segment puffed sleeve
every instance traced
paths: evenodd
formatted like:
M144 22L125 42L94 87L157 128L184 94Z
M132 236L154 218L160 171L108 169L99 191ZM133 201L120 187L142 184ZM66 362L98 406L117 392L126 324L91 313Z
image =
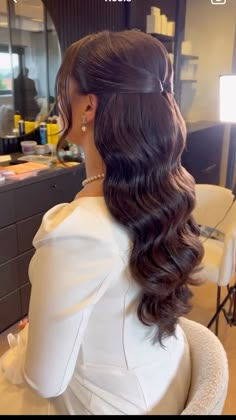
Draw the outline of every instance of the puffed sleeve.
M106 236L105 231L94 214L81 206L70 205L60 205L48 212L44 218L42 225L34 240L34 245L36 252L30 264L29 274L32 287L30 302L28 341L23 371L25 380L41 397L48 398L58 396L67 388L74 371L84 332L94 305L108 287L119 260L116 250Z

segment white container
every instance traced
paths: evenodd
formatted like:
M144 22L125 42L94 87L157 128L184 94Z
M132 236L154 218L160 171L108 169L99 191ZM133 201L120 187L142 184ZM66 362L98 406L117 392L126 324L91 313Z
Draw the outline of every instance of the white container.
M164 35L167 35L168 33L168 21L166 15L161 15L160 17L161 31L160 33Z
M47 144L46 147L47 145L48 152L52 154L53 155L57 154L56 153L56 151L57 145L53 144Z
M155 16L153 15L147 15L146 18L146 33L150 34L154 33L155 29L154 31L155 25Z
M151 7L151 15L158 16L162 15L161 14L161 10L159 8L155 7Z
M37 142L35 141L22 141L21 143L22 153L26 155L30 155L35 154L35 147L37 144Z
M38 155L43 155L47 153L48 153L49 149L48 149L47 145L36 145L34 146L35 152Z
M167 27L167 35L170 36L174 36L175 34L175 22L169 21L168 20Z
M161 32L161 23L160 16L156 15L147 15L146 18L146 33L152 34L153 33L160 34Z
M160 15L155 15L154 31L154 33L159 34L161 33L161 19Z

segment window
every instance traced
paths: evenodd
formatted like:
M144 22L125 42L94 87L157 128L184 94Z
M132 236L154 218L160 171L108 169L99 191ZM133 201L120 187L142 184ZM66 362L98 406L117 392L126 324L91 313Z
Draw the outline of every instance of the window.
M13 67L13 72L14 76L18 74L19 72L20 66L20 62L19 55L14 53L12 55L12 67L11 66L11 57L9 53L7 52L1 52L1 48L0 50L0 95L3 95L12 94L12 72L11 67L12 69Z

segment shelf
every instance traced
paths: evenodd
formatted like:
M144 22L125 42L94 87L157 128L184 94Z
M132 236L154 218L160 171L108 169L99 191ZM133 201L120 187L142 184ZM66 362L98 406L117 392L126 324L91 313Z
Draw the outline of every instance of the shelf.
M184 60L198 60L199 58L198 56L192 55L181 54L181 59Z
M156 38L162 42L164 43L165 42L173 42L174 40L174 36L170 36L161 34L151 33L150 35Z
M218 121L209 121L203 120L201 121L186 121L186 125L188 134L194 133L199 131L209 129L213 127L220 126L222 125L222 123Z
M194 80L188 79L184 79L186 80L180 80L181 83L197 83L197 80L192 79Z

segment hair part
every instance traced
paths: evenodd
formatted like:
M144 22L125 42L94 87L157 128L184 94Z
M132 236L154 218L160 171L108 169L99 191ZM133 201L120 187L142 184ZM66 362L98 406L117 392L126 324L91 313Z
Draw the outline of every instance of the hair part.
M126 31L118 33L104 32L88 36L70 46L66 53L57 77L56 86L62 112L65 132L59 143L63 143L72 125L72 112L68 94L68 83L71 78L77 83L79 94L95 94L98 99L94 128L94 138L95 144L106 166L106 174L103 185L104 195L107 207L115 220L126 229L132 242L129 265L132 276L140 287L140 296L137 313L141 322L149 326L156 326L154 340L162 343L163 338L174 333L179 317L186 314L190 309L191 292L188 286L198 284L198 280L192 275L199 267L203 254L203 248L199 240L199 229L191 215L195 205L194 180L181 165L181 156L185 146L186 130L184 122L173 95L173 70L166 49L160 42L149 35L136 31Z

